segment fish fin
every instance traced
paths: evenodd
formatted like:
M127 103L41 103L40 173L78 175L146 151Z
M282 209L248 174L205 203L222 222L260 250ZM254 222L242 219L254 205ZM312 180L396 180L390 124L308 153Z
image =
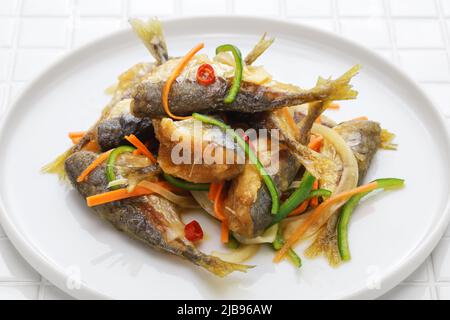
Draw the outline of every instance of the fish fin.
M265 32L262 36L258 42L253 48L246 56L244 61L246 65L250 65L255 61L256 61L258 57L262 55L272 44L274 42L275 38L270 38L266 39L266 37L267 33Z
M299 162L304 166L306 170L319 180L321 186L329 186L333 184L333 182L337 180L338 176L338 171L337 164L327 157L310 149L306 146L299 143L295 140L290 137L285 138L285 142Z
M329 93L326 99L326 102L330 102L334 100L346 100L355 99L359 93L355 90L353 90L353 86L349 83L353 77L358 74L361 67L360 65L355 65L342 75L338 78L334 80L330 79L326 79L319 77L317 81L316 86L314 89L319 91L323 90L327 90Z
M64 167L65 162L68 157L72 154L72 148L63 153L63 154L59 155L56 159L42 167L41 172L44 173L57 174L61 181L66 179L66 173Z
M310 132L313 125L316 120L327 108L327 103L319 101L309 103L308 108L308 112L306 116L302 119L298 125L299 129L299 142L304 145L308 143L310 136Z
M270 116L270 120L277 129L279 129L280 133L284 139L284 141L298 161L314 176L320 180L321 185L326 186L330 185L331 181L336 181L338 173L337 165L329 158L319 153L312 150L305 145L296 140L294 134L287 124L283 120L283 118L279 116L277 112L271 112Z
M158 64L162 64L168 60L168 52L166 43L163 31L161 22L156 18L150 19L146 22L138 19L130 19L129 22L133 29L136 34L146 47L157 62Z
M380 135L381 141L380 148L387 150L397 150L398 144L393 143L392 141L395 139L396 135L393 133L392 133L386 129L382 129Z
M337 241L337 223L338 215L334 214L328 221L326 225L325 225L320 229L311 245L306 249L304 253L307 258L314 258L323 255L326 257L331 267L336 267L341 264L342 261L340 257Z
M249 269L254 268L254 266L245 265L241 264L233 263L224 261L219 258L212 256L206 256L206 254L204 259L200 259L197 263L202 267L219 277L224 277L235 271L245 272Z

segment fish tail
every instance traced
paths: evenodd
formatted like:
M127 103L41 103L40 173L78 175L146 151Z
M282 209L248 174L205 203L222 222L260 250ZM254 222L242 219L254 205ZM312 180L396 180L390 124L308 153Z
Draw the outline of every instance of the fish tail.
M327 224L321 227L311 245L306 249L304 253L307 258L314 258L322 255L326 257L331 267L336 267L341 264L342 261L340 257L337 241L337 228L338 214L336 213L328 220Z
M267 33L264 33L258 42L254 47L247 55L244 61L246 65L250 65L260 56L271 46L275 39L274 38L270 38L266 39L266 37Z
M346 100L355 99L359 93L355 90L353 90L353 87L350 83L351 79L356 75L357 75L361 67L360 65L355 65L350 69L338 78L334 80L330 79L325 79L321 77L317 80L316 88L319 90L325 90L329 92L325 102L331 102L334 100Z
M56 159L42 167L41 172L45 173L56 174L57 174L60 179L63 180L66 178L66 173L64 168L64 164L66 160L72 153L72 149L69 149L62 154L57 157Z
M202 258L197 261L199 265L215 275L220 277L224 277L235 271L243 272L247 272L247 270L252 268L255 266L250 266L241 264L233 263L224 261L217 257L204 255Z
M158 19L154 18L155 19L150 19L146 22L138 19L130 19L129 22L137 36L139 37L151 54L156 60L158 64L162 64L168 60L168 52L166 43L161 23Z

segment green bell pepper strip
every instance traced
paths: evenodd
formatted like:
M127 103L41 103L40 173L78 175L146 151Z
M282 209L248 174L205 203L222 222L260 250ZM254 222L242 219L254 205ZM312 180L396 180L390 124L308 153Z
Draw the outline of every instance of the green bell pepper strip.
M283 246L284 245L284 241L283 237L281 233L281 227L279 226L275 240L272 242L272 246L276 251L280 250ZM291 247L288 251L288 256L289 260L293 263L296 268L300 268L302 264L301 258L297 255L297 254Z
M271 196L272 203L271 214L277 214L279 207L279 195L275 184L271 177L267 172L262 164L252 149L246 141L239 135L228 125L212 117L196 113L193 113L192 116L195 119L203 122L209 124L217 126L223 130L227 130L231 134L233 138L237 143L245 152L245 153L249 158L250 162L256 165Z
M243 69L242 55L240 51L236 46L229 44L225 44L216 48L216 54L223 52L229 51L233 54L235 61L235 74L232 85L227 95L224 99L224 102L228 104L232 103L235 99L240 88L241 83L242 79Z
M118 156L124 153L128 152L132 152L137 149L131 146L121 146L116 148L110 153L110 154L107 160L106 171L106 175L108 182L110 182L116 180L116 174L114 170L115 164ZM109 188L113 190L118 188L120 186L113 186Z
M306 171L300 183L300 185L289 197L281 206L279 211L274 217L271 225L275 224L287 217L289 213L293 211L299 205L308 198L314 183L315 179L316 178Z
M331 196L332 192L326 189L314 189L316 190L311 190L311 191L306 200L316 197L323 197L327 198Z
M228 242L225 244L227 248L231 249L235 249L239 248L240 244L232 234L230 232Z
M182 189L196 191L208 191L210 187L210 183L193 183L182 180L174 177L168 174L164 173L164 177L166 181L175 186Z
M404 184L404 180L395 178L384 178L373 180L378 183L378 187L374 190L357 194L351 197L344 205L341 210L339 218L337 230L338 232L338 245L340 256L343 261L349 261L351 258L348 239L348 230L350 219L354 210L359 203L361 199L370 193L376 190L387 190L401 188Z

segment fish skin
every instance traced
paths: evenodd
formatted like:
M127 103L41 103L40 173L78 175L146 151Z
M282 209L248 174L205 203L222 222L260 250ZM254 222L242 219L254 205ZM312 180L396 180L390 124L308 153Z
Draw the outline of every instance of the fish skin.
M247 266L225 262L215 257L207 255L201 252L186 238L178 236L171 240L168 239L169 229L178 228L184 228L184 224L180 220L177 207L169 201L157 195L149 195L117 201L93 207L97 215L108 221L117 229L153 248L185 258L193 263L202 267L218 276L223 277L234 271L247 271ZM85 182L78 183L76 179L87 166L96 158L97 154L86 151L81 151L71 155L65 162L65 169L71 183L84 198L107 191L107 181L105 173L105 163L93 170Z
M367 120L352 120L343 122L333 128L346 142L350 147L354 154L358 164L359 176L359 183L361 183L365 176L372 160L381 144L381 127L378 122Z
M217 72L228 67L214 61L197 58L172 85L169 97L170 108L173 113L181 116L190 115L194 112L203 112L212 113L222 111L230 112L255 113L303 104L307 102L350 99L356 98L357 94L349 83L352 77L358 73L359 66L354 67L335 80L319 78L317 84L314 88L307 90L290 85L275 82L269 85L260 85L243 80L235 100L231 103L227 104L223 101L232 84L232 78L226 78L217 73L215 82L207 86L202 85L197 82L194 74L200 64L206 61L212 65ZM168 73L168 66L172 67L173 61L168 61L169 65L162 65L154 70L155 77L145 80L136 86L132 95L133 100L131 109L133 114L138 117L160 117L165 115L162 100L162 91L166 80L161 80L160 74ZM290 90L279 89L284 86Z
M151 119L147 118L138 118L128 113L125 113L120 116L110 119L106 119L99 124L97 130L97 141L102 151L106 151L128 143L125 139L126 136L133 134L141 140L148 140L148 138L154 136L154 132Z
M241 175L234 179L228 192L225 200L225 204L227 217L230 222L230 230L245 237L252 238L262 234L268 226L272 223L273 217L271 213L271 196L259 173L253 165L248 164ZM280 151L279 166L279 170L272 178L277 189L280 194L286 190L295 178L300 166L296 159L285 149ZM251 182L253 187L248 187L248 176L251 175ZM231 207L232 211L226 210ZM252 172L248 173L249 169Z

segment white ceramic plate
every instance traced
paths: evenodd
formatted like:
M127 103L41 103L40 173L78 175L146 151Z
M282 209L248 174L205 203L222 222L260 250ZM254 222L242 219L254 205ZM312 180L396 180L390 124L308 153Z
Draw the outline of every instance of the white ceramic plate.
M329 111L329 115L339 120L365 115L397 133L398 151L379 151L366 180L381 177L400 177L406 179L406 186L403 190L381 195L368 201L358 209L351 224L350 238L353 260L337 269L330 268L324 259L304 260L304 265L298 272L287 261L275 266L272 262L273 252L266 247L250 262L258 266L246 274L234 274L225 279L219 279L181 259L156 252L128 238L94 215L76 192L53 176L40 174L40 168L69 146L66 132L86 129L93 123L108 100L103 90L115 81L117 75L137 62L151 60L146 50L130 30L121 31L75 51L49 68L33 82L17 100L3 120L0 138L0 172L1 222L10 239L28 262L53 283L77 298L151 298L210 299L249 298L255 299L310 298L375 298L391 288L412 272L428 255L441 237L449 219L449 141L443 118L418 86L407 76L385 60L354 43L331 34L304 26L280 21L246 17L205 17L168 20L164 24L170 55L180 56L202 40L206 45L204 52L211 54L217 45L232 42L246 53L265 31L276 38L275 45L258 60L278 79L308 87L312 86L318 76L338 75L357 63L364 65L361 74L352 82L360 94L356 101L342 102L341 112ZM218 233L218 227L202 214L197 212L196 217L210 236ZM218 241L210 241L200 249L210 251Z

